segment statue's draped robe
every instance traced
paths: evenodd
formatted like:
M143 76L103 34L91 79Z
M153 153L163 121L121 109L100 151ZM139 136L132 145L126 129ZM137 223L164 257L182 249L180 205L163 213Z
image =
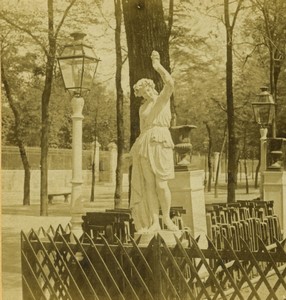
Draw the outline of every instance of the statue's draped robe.
M173 150L174 146L169 129L171 120L170 101L170 97L172 93L172 88L166 84L165 86L160 94L154 101L150 100L146 101L140 108L139 112L140 120L140 135L136 140L130 152L132 156L133 160L131 183L131 193L130 206L136 230L138 231L147 229L151 224L151 214L146 199L146 184L142 172L142 157L148 160L151 166L152 170L156 177L166 180L174 178L174 169Z

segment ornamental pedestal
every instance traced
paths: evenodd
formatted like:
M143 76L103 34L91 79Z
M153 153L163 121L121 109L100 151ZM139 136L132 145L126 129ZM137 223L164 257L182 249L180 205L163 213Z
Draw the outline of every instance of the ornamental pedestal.
M285 239L286 227L286 171L264 171L263 194L264 197L263 200L268 201L274 201L274 213L278 216L283 233Z
M204 178L204 174L203 170L193 170L189 171L179 171L175 172L175 178L169 181L169 186L171 191L172 197L172 206L181 206L186 210L186 214L182 215L185 227L189 227L193 236L196 238L199 234L200 235L204 236L207 232L205 203L203 182Z

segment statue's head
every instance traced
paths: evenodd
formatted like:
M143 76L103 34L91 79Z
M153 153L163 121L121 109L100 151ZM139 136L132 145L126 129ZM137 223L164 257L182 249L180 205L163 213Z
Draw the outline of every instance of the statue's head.
M148 95L151 91L153 94L157 94L157 92L155 89L155 85L153 81L154 80L144 78L137 81L137 82L133 87L135 96L138 97L144 97L147 91Z

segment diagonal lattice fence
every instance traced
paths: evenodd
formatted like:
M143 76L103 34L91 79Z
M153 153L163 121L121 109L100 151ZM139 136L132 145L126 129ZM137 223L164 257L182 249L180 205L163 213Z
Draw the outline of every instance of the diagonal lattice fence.
M23 299L75 299L139 299L252 299L278 299L278 291L286 290L286 262L285 241L275 240L273 244L267 246L258 236L258 247L254 252L244 240L240 239L241 250L234 250L230 241L224 238L224 249L218 249L216 245L208 239L208 249L201 249L198 242L187 231L180 239L175 237L176 241L175 245L171 247L167 245L164 239L158 233L147 246L142 247L139 242L130 237L128 243L123 243L115 236L112 244L103 237L101 244L97 244L86 234L80 242L69 230L64 230L60 225L55 231L52 227L47 231L41 229L37 232L33 230L27 235L21 232L21 247L22 265ZM269 281L269 276L275 279Z

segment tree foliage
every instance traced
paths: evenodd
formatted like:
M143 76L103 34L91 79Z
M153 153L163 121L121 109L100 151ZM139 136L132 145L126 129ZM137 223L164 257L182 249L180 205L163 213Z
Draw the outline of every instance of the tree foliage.
M132 86L139 78L146 77L153 78L159 90L161 83L156 73L151 69L150 53L154 49L160 52L164 66L171 71L175 81L175 105L178 125L186 123L196 125L197 129L192 132L192 142L194 151L203 152L203 142L210 132L212 140L212 151L220 151L223 138L225 122L234 116L234 124L229 124L236 136L227 143L232 163L240 156L251 155L258 157L259 141L259 129L253 122L251 103L255 99L261 85L268 85L275 97L278 106L276 122L278 136L286 137L286 89L285 54L286 6L284 0L243 0L244 6L240 6L239 17L235 16L236 7L243 1L192 1L188 0L176 1L145 0L139 1L123 0L123 8L125 27L122 27L121 46L124 60L127 54L126 43L129 49L127 64L123 64L122 73L124 136L124 151L128 151L130 142L134 142L139 130L138 111L141 101L134 96ZM88 33L87 43L91 44L102 59L96 77L96 82L89 96L85 100L83 130L83 146L88 149L97 136L104 150L111 141L117 141L116 110L116 98L114 77L116 64L114 47L115 19L113 4L98 0L76 0L62 23L67 8L73 1L53 1L54 36L48 25L47 2L37 3L33 9L23 1L4 1L0 14L1 42L2 50L1 57L7 71L13 93L21 114L21 135L26 146L40 146L47 139L49 147L71 148L71 111L69 95L64 92L59 73L54 63L55 56L60 53L63 46L69 39L70 30L79 30ZM2 144L16 145L14 118L4 91L2 99ZM232 30L231 43L233 54L232 92L226 88L229 78L226 74L226 47L231 44L226 42L226 16L223 9L226 3L230 4L230 22L227 27L227 32ZM51 91L49 101L42 102L43 93L48 84ZM41 116L43 108L48 102L48 114ZM48 133L41 138L41 127L46 128ZM233 106L229 109L226 99L231 99ZM145 52L141 50L144 43L148 45ZM125 29L127 34L127 42L124 38ZM235 19L235 28L231 22ZM61 31L56 30L60 24Z

